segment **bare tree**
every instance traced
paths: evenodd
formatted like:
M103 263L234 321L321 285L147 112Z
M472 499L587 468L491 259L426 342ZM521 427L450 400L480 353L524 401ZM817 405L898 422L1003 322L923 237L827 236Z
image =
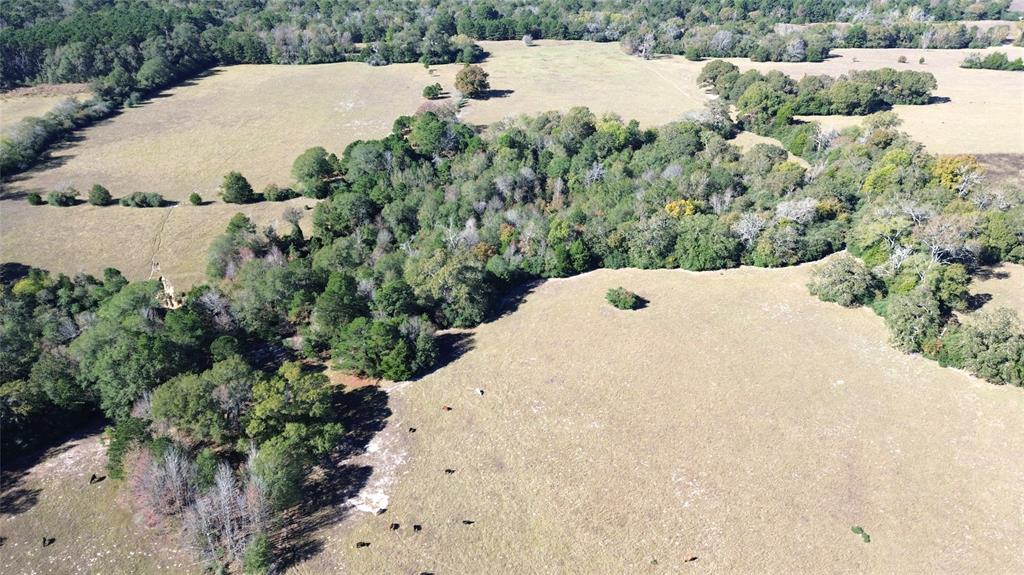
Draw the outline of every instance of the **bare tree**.
M754 213L744 213L733 226L733 230L747 246L751 246L767 225L767 221L759 215Z

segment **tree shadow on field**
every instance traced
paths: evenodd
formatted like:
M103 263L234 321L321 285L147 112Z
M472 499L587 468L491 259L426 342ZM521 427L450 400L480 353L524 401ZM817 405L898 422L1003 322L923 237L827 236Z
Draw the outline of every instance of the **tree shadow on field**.
M27 485L27 478L33 467L45 460L58 456L76 447L81 440L92 436L102 431L102 420L96 419L70 433L57 435L34 450L13 457L8 453L2 453L3 468L0 472L0 516L5 515L11 516L23 513L37 504L43 488ZM74 487L64 483L61 488Z
M931 96L928 100L927 105L931 105L948 103L952 101L951 98L943 96Z
M482 101L501 98L505 98L514 93L514 90L506 89L488 89L480 92L473 98Z
M343 521L352 509L349 503L367 484L373 473L372 466L349 463L350 458L363 454L373 437L387 426L387 420L392 414L387 393L377 386L366 386L346 392L334 406L339 421L348 430L340 446L321 462L305 485L303 502L286 514L278 545L280 551L279 567L283 570L320 553L324 548L326 542L314 536L318 531Z

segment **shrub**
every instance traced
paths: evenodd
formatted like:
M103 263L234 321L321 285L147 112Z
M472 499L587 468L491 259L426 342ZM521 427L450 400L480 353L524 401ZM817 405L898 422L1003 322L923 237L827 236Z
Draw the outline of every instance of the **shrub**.
M467 97L472 98L482 95L483 92L490 89L489 79L489 74L481 67L477 65L466 65L457 73L455 81L455 86L457 90Z
M41 205L44 203L43 199L39 193L35 192L31 192L27 195L26 199L29 204L35 206Z
M79 194L77 190L70 188L69 189L60 191L51 191L46 194L46 201L50 206L67 207L74 205Z
M811 282L807 285L811 293L819 297L822 301L837 303L845 307L854 307L870 302L877 286L877 281L868 269L860 260L848 255L842 255L815 269L812 273Z
M149 440L151 436L148 429L148 424L142 419L130 417L119 421L114 427L108 427L106 431L109 441L107 452L108 461L106 466L111 479L124 479L124 457L133 447Z
M898 63L907 63L907 57L903 55L902 55L897 58Z
M202 200L201 195L196 192L192 192L189 197L189 202L194 206L198 206L202 204Z
M163 204L164 200L161 194L150 192L136 192L124 197L119 200L119 205L127 207L136 207L140 208L155 207L159 207Z
M243 572L247 575L262 575L269 572L272 561L272 554L269 540L266 534L260 533L255 535L249 543L245 551L243 562Z
M90 190L88 197L89 204L97 206L104 206L110 204L112 200L112 197L110 193L106 188L99 184L94 184Z
M239 172L232 171L225 176L219 192L226 203L233 203L242 204L254 202L256 197L250 184Z
M235 337L228 335L223 335L216 338L210 346L210 351L214 361L218 362L229 358L240 353L241 347L238 341Z
M642 299L636 294L621 287L616 287L608 290L606 294L607 301L617 308L623 310L634 310L640 308L642 304Z
M424 88L422 93L423 97L431 100L435 99L439 97L442 91L442 87L440 83L435 83L424 87Z
M263 195L265 200L274 202L283 201L298 197L298 194L290 188L282 188L274 184L269 184L264 190Z

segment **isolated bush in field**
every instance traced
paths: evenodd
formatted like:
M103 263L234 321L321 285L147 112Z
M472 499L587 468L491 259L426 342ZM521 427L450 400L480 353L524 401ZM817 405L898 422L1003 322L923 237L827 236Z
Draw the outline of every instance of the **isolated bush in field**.
M431 99L435 99L439 97L442 91L442 87L440 83L435 83L424 87L422 94L424 98Z
M161 194L150 192L135 192L127 196L120 198L119 202L120 206L131 207L147 208L154 207L159 207L163 204L164 200Z
M251 203L257 199L250 184L239 172L233 171L225 176L219 192L226 203L235 203L240 204Z
M30 192L26 197L27 202L31 205L36 206L41 205L45 202L42 197L39 193L35 192Z
M617 308L623 310L633 310L638 309L641 305L642 299L636 294L621 287L616 287L608 290L606 294L607 301Z
M904 352L920 352L925 343L936 338L943 323L943 318L939 302L926 290L916 289L908 293L892 296L886 307L886 320L893 343Z
M873 297L877 282L873 275L861 261L849 255L843 255L834 258L825 264L815 269L812 273L811 281L808 285L810 292L824 301L837 303L845 307L855 307L869 302Z
M264 189L263 196L268 201L285 201L297 197L298 195L295 191L290 188L282 188L274 184L270 184Z
M112 201L112 197L110 193L106 188L99 184L94 184L90 190L88 197L89 204L97 206L104 206L110 204Z
M898 63L907 63L907 57L903 55L902 55L897 58Z
M467 97L472 98L479 96L485 91L490 89L489 79L489 74L481 67L477 65L466 65L457 73L455 81L455 86L457 90Z
M198 206L202 204L202 197L196 192L192 192L189 197L189 201L192 206Z
M75 205L79 194L77 190L70 188L69 189L60 191L51 191L47 193L46 198L47 203L52 206L63 207L67 207Z
M918 63L922 65L925 64L926 61L924 57L920 57L922 58L919 58Z

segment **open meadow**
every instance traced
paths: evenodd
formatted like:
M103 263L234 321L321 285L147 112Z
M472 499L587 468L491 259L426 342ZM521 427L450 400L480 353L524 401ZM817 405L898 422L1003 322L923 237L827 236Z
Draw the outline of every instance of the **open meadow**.
M460 344L469 351L432 375L390 388L392 419L355 463L376 469L354 505L369 511L313 534L311 546L321 550L293 570L297 573L540 573L599 572L605 573L758 572L1010 573L1024 570L1018 543L1024 533L1019 502L1024 495L1024 399L1017 389L992 385L890 347L882 320L866 309L847 309L813 300L804 287L812 265L778 270L746 268L722 272L602 270L541 285L511 314L476 329ZM620 284L649 300L648 307L631 313L615 310L604 301L604 290ZM861 526L872 538L868 545L850 530Z
M41 117L59 103L68 98L87 99L91 94L86 84L70 84L48 85L43 85L16 89L0 94L0 132L6 132L9 128L23 119L30 116Z
M420 380L387 385L389 418L364 453L345 461L335 473L368 475L360 492L335 508L323 508L289 564L292 573L678 573L687 571L755 573L1007 573L1024 571L1020 501L1024 498L1024 396L1010 386L996 386L891 348L882 320L866 309L846 309L814 299L805 289L812 265L772 270L749 268L719 272L603 270L540 285L503 318L447 337L458 349L450 363ZM24 513L4 518L4 555L27 572L121 572L120 568L187 570L173 551L154 555L144 543L156 533L143 531L140 545L116 545L84 567L47 558L67 553L67 545L93 545L125 534L131 513L107 491L110 482L88 487L87 478L99 463L62 464L70 455L95 447L95 436L40 464L20 486L40 490ZM113 527L82 521L74 525L76 539L38 550L37 538L64 529L54 506L73 499L76 516L114 518ZM649 300L647 307L633 312L615 310L604 301L605 290L620 284ZM33 479L56 464L71 477L59 487ZM86 488L106 495L83 500ZM850 531L862 526L871 543Z
M109 266L120 267L131 279L148 277L153 259L176 286L187 287L202 278L207 244L222 231L231 215L239 210L267 223L279 218L285 206L267 203L243 207L223 205L216 198L216 189L225 173L238 169L260 191L269 183L289 184L291 161L307 147L321 145L338 154L353 140L386 136L395 117L416 112L424 85L438 81L450 92L459 64L425 68L417 63L372 67L358 62L308 66L246 65L221 68L80 132L80 140L55 151L49 162L6 183L0 198L0 254L5 259L69 273L80 271L96 273ZM623 54L617 44L541 40L534 48L511 41L480 43L490 55L483 65L491 73L492 98L470 102L461 114L466 122L485 125L508 116L583 105L599 113L612 112L654 127L700 109L708 98L695 82L704 63L670 55L647 61ZM1024 149L1024 73L958 69L968 50L836 50L836 56L823 63L757 63L735 59L740 68L780 69L796 77L809 73L839 74L854 68L901 67L931 71L938 79L937 97L950 100L926 106L896 106L907 131L934 152L1001 153L1002 171L1012 171ZM83 192L100 182L117 197L137 191L156 192L181 203L194 191L213 204L196 209L182 205L173 217L158 211L80 206L68 209L32 208L24 202L25 193L72 186ZM849 125L861 118L823 117L824 124ZM152 246L178 246L152 257ZM1007 47L1012 57L1024 54L1023 48ZM909 64L897 64L898 55L907 55ZM166 235L177 223L179 235Z

